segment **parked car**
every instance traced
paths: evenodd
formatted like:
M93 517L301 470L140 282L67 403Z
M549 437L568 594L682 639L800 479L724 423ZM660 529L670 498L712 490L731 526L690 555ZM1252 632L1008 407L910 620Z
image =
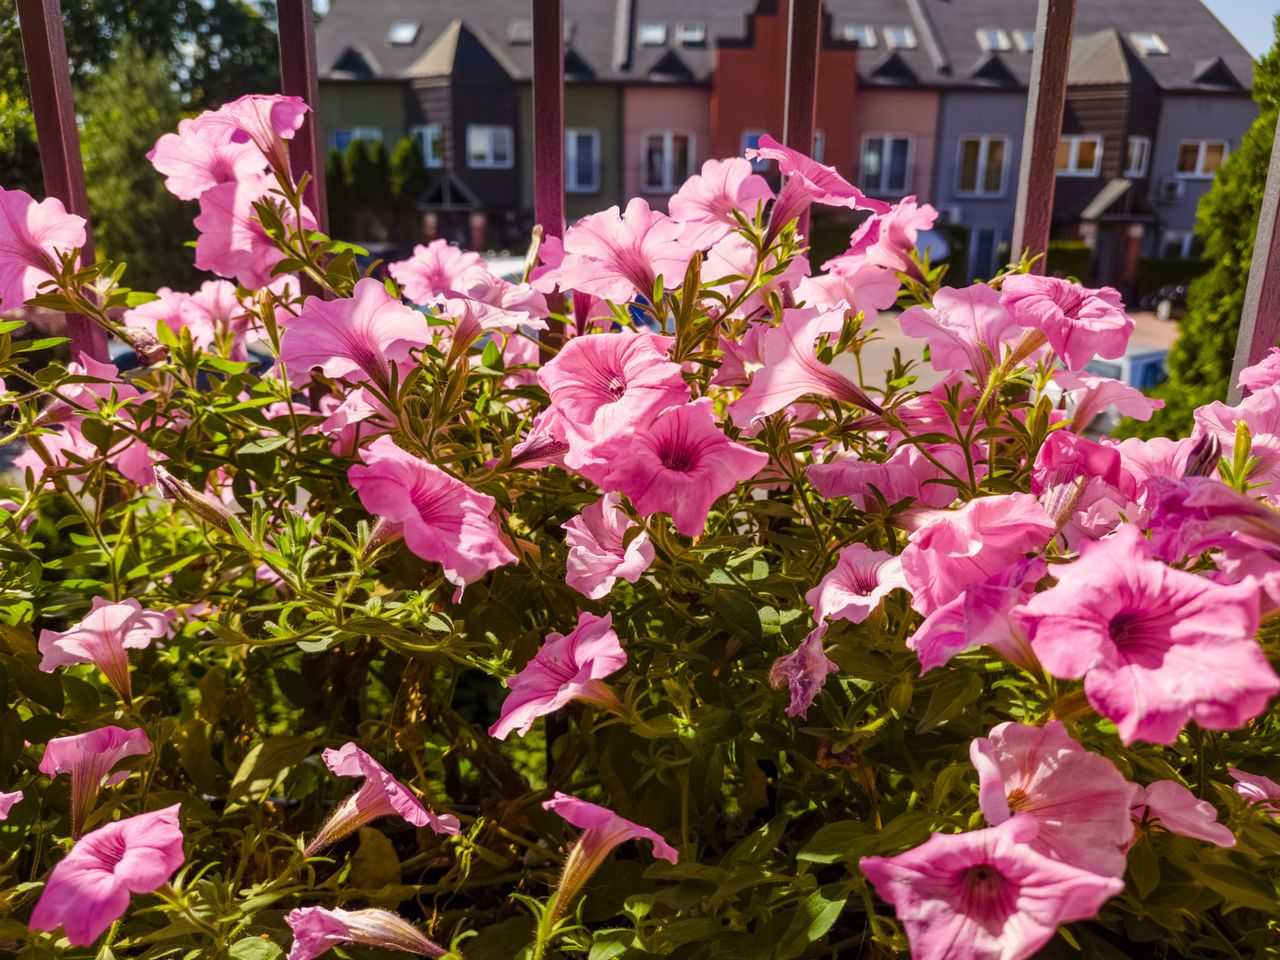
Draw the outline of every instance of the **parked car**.
M1095 359L1085 367L1085 372L1119 381L1147 393L1166 381L1168 377L1167 363L1168 353L1166 349L1137 346L1129 348L1123 356L1113 359ZM1109 407L1097 415L1083 430L1089 434L1105 436L1114 432L1122 417L1114 407ZM1062 390L1055 384L1051 384L1047 392L1055 407L1061 402Z
M1164 321L1179 319L1187 312L1187 295L1189 287L1189 282L1167 284L1141 298L1138 306L1144 310L1154 312L1158 318Z

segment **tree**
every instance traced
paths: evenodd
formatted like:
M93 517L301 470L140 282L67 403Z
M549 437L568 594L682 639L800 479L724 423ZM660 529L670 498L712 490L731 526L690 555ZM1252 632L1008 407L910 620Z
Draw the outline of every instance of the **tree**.
M1132 435L1147 437L1187 435L1196 407L1226 397L1271 151L1280 109L1280 45L1276 46L1257 64L1252 95L1259 106L1259 117L1219 170L1213 186L1200 203L1196 230L1204 244L1204 256L1212 267L1191 283L1188 294L1188 313L1183 320L1181 333L1169 356L1170 379L1156 393L1167 405L1148 422L1126 424ZM1280 38L1280 16L1275 25Z
M390 186L393 217L391 227L394 239L403 242L414 242L417 237L419 218L416 204L427 186L429 178L420 144L416 138L404 138L396 146L392 153L390 163Z

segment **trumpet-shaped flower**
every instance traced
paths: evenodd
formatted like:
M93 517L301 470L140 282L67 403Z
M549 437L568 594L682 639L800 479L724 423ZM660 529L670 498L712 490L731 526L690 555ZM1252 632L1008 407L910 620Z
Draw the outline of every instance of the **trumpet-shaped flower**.
M116 726L107 726L80 734L49 740L38 769L52 779L66 772L71 778L71 820L73 837L78 837L103 784L114 786L128 777L128 771L113 772L117 763L125 757L145 755L151 752L152 746L145 732L139 728L127 730Z
M250 94L243 96L212 111L207 111L192 121L196 131L225 132L235 143L252 143L275 171L288 176L289 168L285 140L292 139L302 124L309 107L301 97L295 96Z
M284 917L295 939L285 960L313 960L333 947L352 944L402 952L434 958L444 957L447 951L429 939L405 919L389 911L373 908L351 911L343 909L314 906L294 909Z
M181 200L197 200L207 190L224 183L233 182L260 174L266 165L262 154L251 141L237 142L234 128L226 126L212 126L195 119L179 120L177 133L167 133L161 136L146 156L158 172L164 175L166 189Z
M822 335L838 332L844 321L844 308L838 308L825 312L815 308L803 308L784 311L782 323L761 333L760 350L763 366L753 374L749 388L728 408L734 423L744 426L775 413L804 396L829 397L876 412L881 410L861 388L846 377L819 360L816 350L817 341Z
M1255 805L1273 815L1280 815L1280 784L1264 776L1248 773L1233 767L1228 768L1228 772L1235 782L1234 789L1238 796L1251 806Z
M1124 744L1140 739L1171 744L1189 719L1208 729L1235 729L1260 713L1280 687L1280 682L1254 638L1259 623L1258 589L1252 581L1230 586L1172 568L1150 558L1139 530L1127 525L1108 540L1084 544L1079 561L1057 568L1058 584L1032 598L1017 614L1030 635L1033 650L1048 673L1059 678L1083 678L1087 701L1102 715L1116 722Z
M1258 461L1250 468L1248 479L1254 484L1269 484L1260 492L1274 495L1280 482L1280 384L1257 390L1234 406L1216 402L1202 406L1195 411L1196 435L1207 434L1217 439L1224 457L1230 460L1235 452L1237 424L1242 423L1248 428L1250 437L1249 454Z
M914 445L905 443L885 462L863 460L852 454L842 455L826 463L813 463L806 470L807 477L821 495L828 498L847 497L863 512L878 510L877 491L889 506L908 498L914 499L918 505L938 508L948 506L955 500L956 492L953 486L940 482L945 474ZM964 457L955 447L938 447L933 456L944 463L958 455L961 467Z
M387 269L411 302L425 304L441 296L481 297L495 280L480 255L471 251L464 251L443 239L436 239L425 245L416 245L409 259L390 264Z
M78 623L67 631L41 630L38 647L42 657L40 669L45 672L51 672L59 667L80 663L92 663L102 671L113 688L127 704L132 699L127 650L147 648L153 640L170 635L172 622L166 614L144 609L138 600L130 598L120 602L111 602L95 596L89 613Z
M1123 881L1051 859L1031 846L1039 828L1036 818L1021 813L992 828L951 835L935 834L920 846L894 857L870 857L860 860L860 868L882 898L893 905L906 931L914 960L1025 960L1051 939L1059 924L1094 917L1104 902L1124 889Z
M205 351L213 349L222 337L230 337L230 359L243 360L246 356L244 338L254 320L253 315L237 297L235 284L225 280L205 281L197 292L191 293L178 292L164 286L157 291L158 299L128 310L123 314L126 326L144 329L155 334L161 321L173 331L189 330L194 346Z
M795 299L805 305L825 311L838 307L844 310L863 313L862 330L868 330L876 324L879 311L890 308L896 303L902 284L898 276L892 271L867 262L859 267L838 273L834 272L803 277L795 285Z
M898 588L907 589L907 583L902 573L900 558L870 548L862 543L855 543L840 549L836 566L823 579L820 583L805 595L806 602L814 608L814 619L821 624L829 617L860 623L873 613L889 593Z
M1237 382L1242 389L1249 393L1257 392L1280 384L1280 348L1271 347L1262 359L1241 371Z
M750 222L757 214L761 205L773 198L773 192L764 178L755 173L750 162L740 157L721 160L710 159L704 162L700 173L689 178L671 198L669 204L670 217L682 225L681 242L691 248L704 249L739 228L733 213L739 212Z
M911 255L914 251L919 233L931 229L938 216L937 210L929 204L918 204L913 194L893 205L888 212L868 217L851 235L849 250L824 264L822 269L839 274L858 274L866 264L880 267L892 275L900 272L907 273L913 270Z
M673 864L678 863L678 852L657 832L625 819L605 807L556 791L552 799L542 803L543 808L554 812L571 825L584 831L579 841L587 860L598 863L620 844L632 839L649 841L654 856Z
M784 300L809 271L809 263L804 256L794 256L779 269L778 255L772 251L766 253L758 266L764 280L754 285L751 292L739 302L739 297L747 287L748 279L756 268L758 255L754 243L737 232L724 237L707 252L701 274L702 279L708 290L716 291L736 304L731 317L752 317L768 310L771 296Z
M570 547L566 563L566 583L590 599L599 599L607 595L619 578L634 584L654 561L655 551L647 531L642 531L627 543L626 534L637 525L620 509L618 493L607 493L597 501L584 508L580 514L564 524L566 544Z
M200 212L194 221L198 234L195 251L195 264L198 269L210 271L222 277L233 278L246 288L259 289L267 286L275 279L271 271L286 256L275 245L260 222L253 203L280 201L275 179L266 173L208 188L200 197ZM316 230L317 224L310 210L303 206L301 224L304 229ZM293 214L287 210L281 213L286 226L292 224Z
M829 674L838 671L839 667L825 655L823 641L827 628L826 623L820 621L819 626L808 634L796 650L775 660L770 669L769 678L771 686L780 689L786 687L790 696L790 703L784 712L789 716L805 717L813 701L824 685Z
M601 455L606 465L602 485L607 490L618 490L628 496L641 514L669 513L674 527L685 536L701 536L714 501L766 467L769 455L729 440L715 423L710 398L704 397L691 403L669 408L646 423L637 426L635 432L603 446Z
M978 283L962 289L943 287L934 295L932 307L912 306L900 315L899 324L903 334L928 341L931 363L936 370L973 371L979 377L988 376L993 362L1000 363L1004 345L1012 343L1021 336L1021 329L1001 300L1001 295L986 284Z
M37 295L39 284L53 279L49 267L56 265L58 255L82 247L86 241L85 219L67 212L62 202L53 196L38 202L24 191L0 188L0 310L13 311Z
M498 719L489 730L490 735L503 740L514 730L525 736L537 718L553 713L575 700L596 704L612 710L620 710L620 703L603 679L626 666L627 657L612 626L610 613L602 618L587 612L580 612L577 625L569 634L550 633L537 653L520 672L506 681L510 692L503 704Z
M494 498L480 493L426 461L417 458L397 446L389 436L379 436L361 453L364 463L351 466L347 475L367 512L403 525L405 542L415 555L442 565L445 578L460 588L481 578L496 567L516 562L516 557L506 546L492 517Z
M437 834L454 835L460 831L459 821L452 815L438 815L427 809L415 795L367 753L353 743L348 743L338 749L326 749L321 757L336 776L362 778L361 786L337 805L305 849L305 856L312 856L373 821L385 816L399 816L416 827L428 827Z
M1027 842L1033 849L1063 863L1108 876L1121 877L1125 869L1125 852L1134 832L1130 809L1134 788L1109 759L1085 750L1069 735L1061 722L1054 719L1042 728L1013 722L998 724L986 737L973 740L969 756L979 775L979 803L987 822L995 827L1018 814L1032 815L1040 825L1037 834Z
M1221 847L1235 846L1236 838L1229 828L1218 822L1218 812L1210 802L1199 799L1185 786L1172 780L1161 780L1143 787L1134 787L1132 814L1134 821L1158 824L1170 832L1209 842Z
M1082 433L1098 415L1113 406L1123 416L1139 420L1149 420L1155 410L1163 408L1164 401L1148 397L1139 390L1120 381L1084 372L1078 372L1062 369L1054 372L1054 379L1065 391L1072 404L1071 419L1072 429Z
M23 799L24 795L22 790L10 792L0 792L0 821L7 820L12 809L15 805Z
M1080 370L1096 357L1113 358L1123 355L1134 328L1134 320L1126 313L1119 293L1112 288L1088 289L1064 279L1030 274L1012 274L1003 279L1001 300L1020 326L1041 331L1059 358L1072 370Z
M32 930L54 931L61 925L71 946L89 947L127 910L132 895L151 892L162 886L184 861L183 836L178 822L179 804L112 822L84 836L53 869L28 924Z

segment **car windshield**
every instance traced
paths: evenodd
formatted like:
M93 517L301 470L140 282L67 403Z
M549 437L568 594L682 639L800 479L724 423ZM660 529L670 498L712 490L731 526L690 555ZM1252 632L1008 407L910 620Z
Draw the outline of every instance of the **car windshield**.
M1133 381L1132 385L1143 391L1151 390L1166 381L1168 377L1166 365L1163 357L1157 357L1133 364L1132 377Z
M1094 360L1087 365L1085 369L1088 373L1113 379L1122 379L1122 368L1119 364L1101 360Z

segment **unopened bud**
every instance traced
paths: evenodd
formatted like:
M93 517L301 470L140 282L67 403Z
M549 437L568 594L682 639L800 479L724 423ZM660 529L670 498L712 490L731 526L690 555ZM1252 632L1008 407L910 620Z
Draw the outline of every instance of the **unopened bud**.
M1196 477L1213 476L1216 472L1217 466L1222 454L1221 443L1217 435L1210 433L1205 433L1196 442L1191 449L1182 477Z
M154 333L143 328L131 327L124 331L125 339L133 349L140 363L145 366L150 366L163 361L169 357L169 348L158 340Z
M174 477L163 466L155 466L154 470L156 478L156 484L163 498L176 503L186 511L226 532L231 533L229 519L232 514L224 504L192 488L189 484Z
M380 548L399 539L403 536L403 524L381 516L376 522L372 530L364 551L363 556L367 558Z

